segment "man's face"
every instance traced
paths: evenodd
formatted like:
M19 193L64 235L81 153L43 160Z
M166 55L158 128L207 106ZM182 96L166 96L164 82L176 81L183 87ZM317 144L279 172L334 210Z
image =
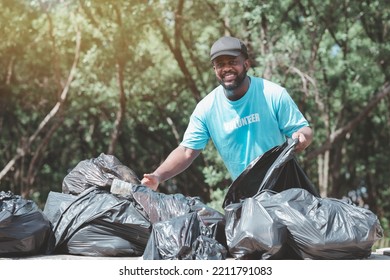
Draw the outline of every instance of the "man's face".
M245 79L249 65L248 61L245 60L241 55L237 57L231 56L221 56L216 58L213 62L213 67L217 78L220 84L227 90L234 90L238 88L242 83Z

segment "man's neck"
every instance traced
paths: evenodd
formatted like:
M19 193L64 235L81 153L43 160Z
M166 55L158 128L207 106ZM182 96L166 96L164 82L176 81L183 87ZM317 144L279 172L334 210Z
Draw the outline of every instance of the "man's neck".
M248 90L250 85L250 77L246 75L245 79L239 87L235 89L231 90L224 89L225 95L229 100L234 101L238 100L244 96Z

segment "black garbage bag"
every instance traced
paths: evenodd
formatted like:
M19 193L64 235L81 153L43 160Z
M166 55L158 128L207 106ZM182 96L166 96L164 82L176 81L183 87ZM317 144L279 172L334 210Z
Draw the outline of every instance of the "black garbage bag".
M213 238L211 238L206 235L201 234L192 244L192 258L196 260L225 260L227 257L228 253L226 247Z
M245 198L252 197L259 192L266 189L278 192L291 188L302 188L307 190L314 195L318 197L320 196L318 192L296 160L294 153L294 150L298 140L296 139L289 139L284 144L275 147L271 149L251 162L248 166L232 183L229 187L223 203L223 208L232 203L236 203Z
M376 215L369 210L352 205L340 200L328 198L320 198L313 195L303 188L293 188L277 193L266 190L253 197L227 207L226 226L226 234L229 251L235 258L286 259L296 258L303 259L361 259L370 256L372 245L384 235Z
M229 253L236 259L298 259L299 257L290 247L287 241L288 231L287 226L277 220L267 212L272 210L266 209L256 198L248 198L238 203L229 204L225 209L226 223L226 233L227 245L229 249Z
M152 233L144 252L143 259L148 260L221 260L226 259L227 249L215 239L202 233L209 232L203 228L207 227L199 220L197 212L193 212L153 224Z
M128 233L119 231L117 226L111 227L107 224L103 225L98 224L96 220L93 224L87 224L75 232L70 238L66 244L65 252L73 255L94 256L108 256L112 257L131 256L142 256L144 247L129 240ZM135 235L131 236L134 238Z
M0 256L21 256L38 254L44 252L50 232L50 222L38 207L35 202L23 198L10 192L1 191L0 194Z
M92 187L77 196L52 192L49 195L44 211L51 220L53 227L53 231L49 239L48 254L57 253L67 253L91 256L141 256L149 238L151 230L151 225L144 212L139 208L135 202L120 196L115 195L96 187Z
M98 157L81 161L65 177L63 181L62 188L62 193L72 194L76 195L91 187L98 187L102 189L109 190L112 183L113 179L118 179L136 184L140 184L140 181L134 171L122 164L115 156L103 154Z
M163 259L168 260L173 260L192 259L192 244L200 234L200 231L196 213L187 213L189 214L182 215L175 218L155 223L153 225L151 236L143 254L143 259L148 260L159 260Z

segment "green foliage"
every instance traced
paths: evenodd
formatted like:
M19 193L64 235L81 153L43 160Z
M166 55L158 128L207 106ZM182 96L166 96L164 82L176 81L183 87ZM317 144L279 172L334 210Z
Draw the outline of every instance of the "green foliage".
M227 189L221 189L217 188L219 189L214 189L210 194L211 201L208 203L207 204L208 206L213 208L221 213L224 213L224 210L222 206L223 204L223 202L227 192Z

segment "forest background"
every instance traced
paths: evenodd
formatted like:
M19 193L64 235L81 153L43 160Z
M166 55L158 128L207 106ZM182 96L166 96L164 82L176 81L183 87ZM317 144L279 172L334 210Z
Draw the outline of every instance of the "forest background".
M369 208L378 216L388 238L389 234L390 203L390 3L386 0L286 0L282 1L229 0L127 0L1 0L0 8L0 191L8 191L36 201L42 208L50 191L61 192L63 179L80 161L98 157L101 153L113 155L142 178L143 173L153 171L180 142L195 104L218 84L209 59L209 49L214 41L224 34L239 37L247 44L251 59L250 74L268 79L285 86L312 126L316 135L312 145L296 158L323 197L348 198L360 206ZM183 173L161 185L160 192L200 196L206 202L218 209L231 180L211 142L197 160Z

